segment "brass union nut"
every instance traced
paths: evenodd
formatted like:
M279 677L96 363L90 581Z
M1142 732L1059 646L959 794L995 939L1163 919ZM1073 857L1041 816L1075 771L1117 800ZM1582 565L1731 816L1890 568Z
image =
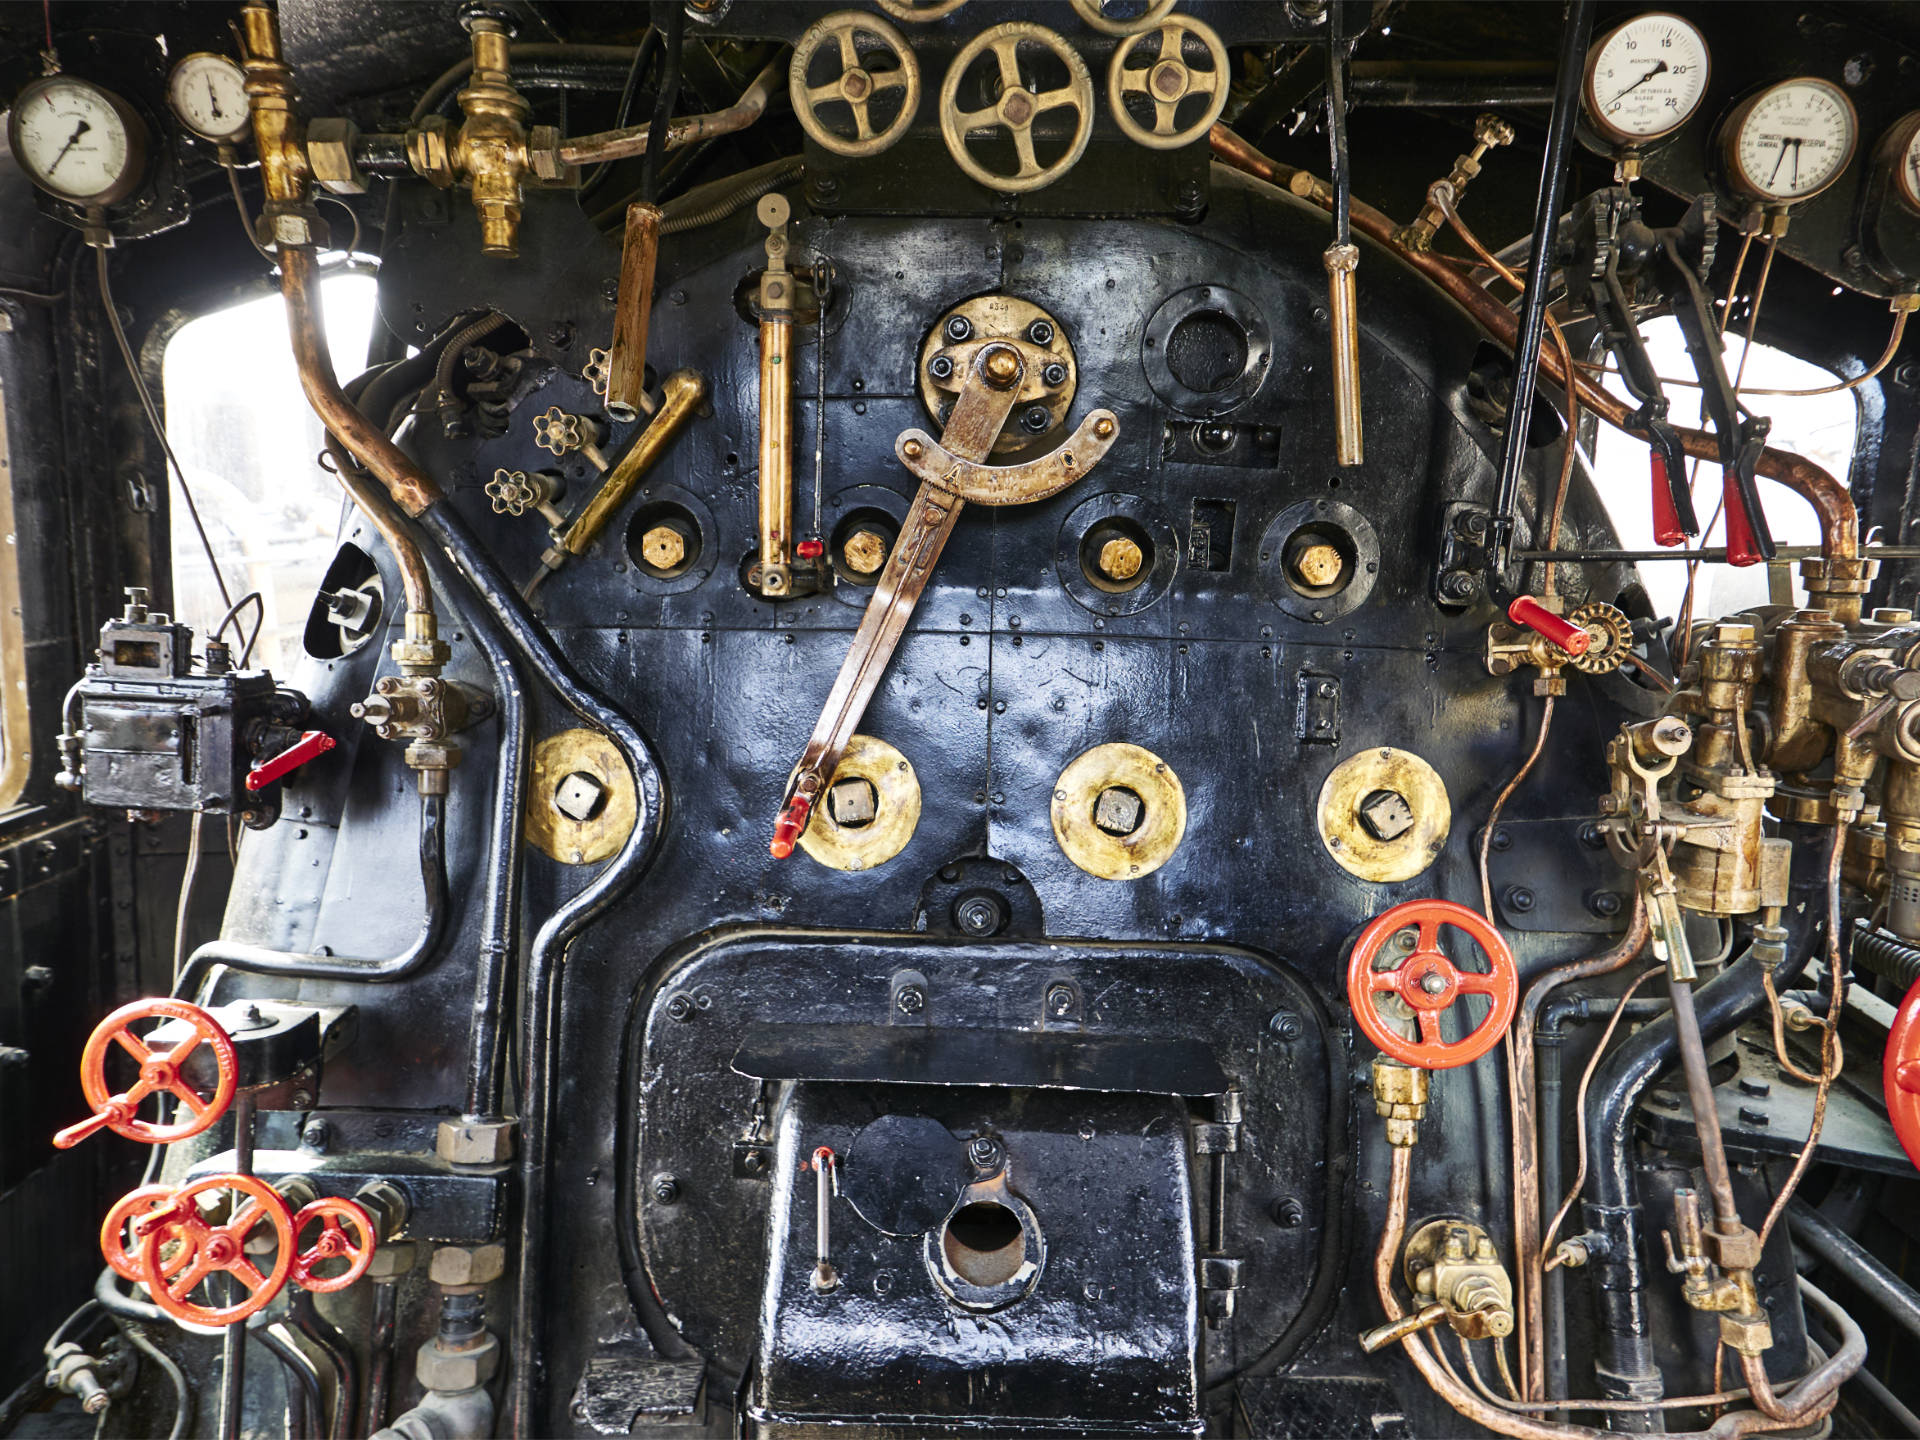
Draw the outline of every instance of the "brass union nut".
M315 180L324 190L337 195L366 193L366 179L353 161L352 146L359 132L353 122L344 118L319 118L310 122L305 133L308 164Z
M1332 543L1314 542L1299 547L1289 558L1293 578L1301 585L1311 589L1320 589L1337 584L1344 571L1345 563L1339 551Z
M505 1270L505 1246L498 1243L476 1246L443 1245L435 1249L429 1263L429 1278L436 1284L444 1286L477 1286L486 1284L500 1277Z
M1760 1264L1761 1248L1758 1234L1750 1227L1742 1225L1737 1233L1728 1235L1712 1227L1706 1228L1702 1237L1702 1246L1709 1258L1724 1271L1752 1270Z
M1107 540L1100 549L1098 563L1101 573L1111 580L1121 582L1131 579L1138 574L1144 559L1141 547L1131 538L1120 536Z
M1379 1056L1372 1064L1372 1084L1377 1114L1387 1121L1387 1138L1390 1145L1403 1147L1415 1144L1418 1137L1418 1122L1423 1118L1428 1101L1430 1076L1426 1070L1402 1065Z
M1723 1313L1720 1317L1721 1341L1744 1356L1759 1356L1772 1346L1772 1336L1769 1318L1763 1310L1752 1314Z
M648 530L642 538L642 554L647 563L661 570L671 570L683 564L686 554L685 538L676 528L660 524Z

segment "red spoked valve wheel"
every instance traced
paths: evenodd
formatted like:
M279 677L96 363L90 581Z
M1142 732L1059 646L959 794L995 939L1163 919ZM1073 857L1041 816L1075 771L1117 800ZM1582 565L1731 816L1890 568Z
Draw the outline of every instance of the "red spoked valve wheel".
M110 1208L101 1226L100 1241L103 1257L117 1275L131 1282L144 1282L145 1275L136 1257L144 1239L148 1220L157 1211L171 1210L175 1190L167 1184L144 1185L124 1196ZM176 1272L182 1260L176 1250L168 1249L166 1262L170 1273Z
M104 1128L146 1144L168 1144L197 1135L216 1122L231 1103L237 1083L237 1062L232 1041L213 1017L196 1005L167 998L152 998L121 1007L103 1020L90 1035L83 1050L80 1069L83 1092L95 1113L88 1119L59 1132L53 1139L58 1148L68 1148ZM191 1032L182 1040L164 1049L151 1046L130 1028L144 1019L172 1019L186 1022ZM116 1094L108 1086L105 1061L114 1044L127 1052L139 1066L138 1078L126 1091ZM211 1050L217 1076L212 1096L204 1096L186 1078L182 1069L197 1048L204 1045ZM180 1117L170 1123L140 1119L136 1111L145 1099L165 1093L177 1098Z
M310 1202L295 1215L293 1225L297 1249L291 1272L294 1282L313 1293L330 1293L347 1288L366 1274L377 1248L377 1232L365 1209L349 1199L326 1197ZM321 1275L318 1268L329 1261L346 1261L345 1267L335 1274ZM319 1229L310 1244L303 1239L314 1226Z
M1899 1006L1886 1043L1883 1066L1883 1090L1890 1121L1900 1143L1912 1163L1920 1168L1920 982L1915 982Z
M1454 902L1418 899L1394 907L1372 920L1355 941L1348 972L1348 996L1357 1024L1378 1049L1396 1061L1428 1070L1452 1068L1477 1060L1496 1044L1511 1023L1517 1007L1517 968L1510 949L1494 927L1478 913ZM1487 1014L1459 1041L1442 1039L1441 1015L1464 995L1486 996L1490 1002ZM1469 935L1490 964L1487 973L1457 968L1439 946L1441 927L1450 926ZM1417 930L1416 946L1395 969L1374 969L1374 961L1390 938L1408 929ZM1420 1039L1410 1041L1378 1009L1381 995L1397 996L1413 1012Z
M270 1185L256 1177L230 1173L207 1177L176 1192L172 1206L149 1216L140 1250L140 1279L148 1286L155 1304L176 1319L213 1327L235 1324L265 1307L282 1289L295 1261L293 1218L284 1200ZM204 1304L191 1298L198 1287L221 1271L233 1277L242 1294ZM271 1230L275 1248L272 1264L264 1273L246 1252L246 1244L263 1225ZM200 1197L226 1194L232 1204L229 1216L223 1223L211 1223L201 1211Z

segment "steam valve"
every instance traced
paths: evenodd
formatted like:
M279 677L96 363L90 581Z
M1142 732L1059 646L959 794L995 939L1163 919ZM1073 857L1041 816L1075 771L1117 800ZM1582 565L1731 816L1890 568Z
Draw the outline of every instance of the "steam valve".
M1383 1053L1406 1066L1443 1070L1467 1064L1485 1054L1503 1036L1517 1009L1517 969L1511 951L1496 929L1474 910L1443 900L1417 900L1393 907L1370 922L1355 942L1348 968L1348 997L1358 1026ZM1439 1019L1458 999L1469 994L1488 998L1487 1013L1462 1040L1444 1040ZM1473 940L1489 962L1487 972L1459 970L1440 948L1441 927L1457 928ZM1415 934L1415 945L1400 964L1390 969L1374 969L1374 962L1392 938L1411 929ZM1410 1040L1380 1008L1382 996L1395 997L1412 1015L1420 1037Z
M88 1037L81 1059L81 1087L95 1113L88 1119L60 1131L53 1139L57 1148L70 1148L103 1128L146 1144L168 1144L202 1133L222 1116L234 1097L238 1070L234 1047L226 1031L206 1011L184 1001L156 997L119 1008L103 1020ZM144 1019L174 1019L190 1026L188 1037L162 1051L133 1033L132 1025ZM125 1092L110 1091L105 1070L107 1053L116 1044L139 1064L139 1077ZM213 1094L204 1097L185 1077L184 1065L203 1043L211 1051L217 1069ZM182 1118L170 1123L141 1120L136 1113L143 1099L163 1093L171 1094L180 1103Z

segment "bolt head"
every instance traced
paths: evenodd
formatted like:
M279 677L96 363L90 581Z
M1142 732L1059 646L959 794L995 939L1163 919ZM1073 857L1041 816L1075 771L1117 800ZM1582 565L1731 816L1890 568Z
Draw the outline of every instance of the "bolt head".
M886 538L876 531L863 528L853 532L843 545L842 557L848 568L861 575L870 575L879 571L885 563L889 547Z
M953 360L948 355L936 355L928 362L928 373L936 379L943 380L949 379L952 375L954 370Z
M1273 1218L1276 1224L1284 1228L1296 1228L1303 1223L1305 1214L1303 1205L1298 1199L1291 1197L1284 1197L1276 1201L1272 1209Z
M1001 1151L999 1143L990 1136L978 1136L970 1141L968 1148L969 1161L978 1169L991 1169L997 1166Z
M903 1015L917 1015L925 1009L926 998L924 990L916 985L909 985L901 988L895 996L895 1008Z
M679 1199L680 1189L677 1178L669 1174L655 1176L651 1186L651 1193L656 1202L665 1205L672 1205Z
M1415 828L1416 817L1409 803L1401 793L1389 789L1378 789L1364 797L1356 813L1362 825L1377 841L1392 842Z
M965 341L972 336L972 324L963 316L956 315L949 318L945 325L945 335L951 343L960 343Z
M1345 560L1336 546L1327 541L1316 541L1297 547L1288 557L1288 564L1293 579L1299 584L1310 589L1323 589L1338 584L1345 570Z
M670 998L666 1007L668 1016L679 1023L691 1020L697 1011L697 1007L691 996L680 992Z
M313 1119L301 1131L301 1143L304 1148L319 1152L325 1152L330 1144L331 1136L331 1128L328 1122L322 1119Z
M1507 908L1518 914L1530 913L1534 908L1537 901L1532 889L1523 886L1512 886L1506 892L1504 898Z
M1064 984L1056 984L1048 988L1046 995L1046 1007L1050 1018L1063 1019L1071 1015L1076 1007L1076 998L1072 987Z
M1050 387L1055 388L1065 384L1067 377L1066 366L1057 362L1046 365L1043 369L1042 377L1045 384Z
M661 570L671 570L684 563L686 556L686 539L675 527L660 525L647 530L642 539L642 556L649 565Z
M1116 536L1103 543L1098 555L1098 568L1110 581L1121 582L1134 578L1139 572L1144 561L1144 553L1136 541L1123 536Z
M1031 433L1038 434L1047 430L1052 424L1051 414L1044 406L1034 405L1025 410L1021 418L1022 427Z
M1304 1035L1305 1027L1302 1018L1295 1012L1282 1009L1269 1018L1269 1030L1281 1040L1289 1042L1298 1040Z
M1003 389L1010 387L1020 376L1023 366L1017 352L1007 345L997 345L988 350L983 362L983 373L988 383L996 388Z
M1124 837L1139 829L1144 820L1144 802L1135 791L1122 786L1111 786L1101 791L1095 802L1093 819L1096 826L1110 835Z
M1051 344L1055 333L1053 325L1049 321L1036 319L1028 326L1027 337L1030 342L1038 346L1046 346Z

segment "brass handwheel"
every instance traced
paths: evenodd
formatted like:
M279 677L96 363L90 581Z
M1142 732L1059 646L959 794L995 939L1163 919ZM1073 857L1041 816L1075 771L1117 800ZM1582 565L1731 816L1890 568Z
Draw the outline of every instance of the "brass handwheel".
M1102 0L1072 0L1073 8L1082 20L1091 27L1107 35L1122 36L1144 33L1168 15L1173 9L1178 0L1151 0L1141 15L1125 20L1109 18L1103 13Z
M959 53L948 70L940 96L940 120L943 137L957 165L980 184L1004 193L1025 193L1041 189L1059 179L1082 157L1090 137L1093 117L1093 85L1086 64L1062 36L1036 23L1014 20L983 31ZM1065 154L1043 167L1035 152L1033 128L1039 115L1069 107L1076 112L1076 128ZM1066 65L1070 79L1065 86L1037 93L1030 89L1020 70L1019 52L1022 45L1040 46ZM962 111L957 104L960 85L975 62L990 51L998 67L999 94L994 103L978 110ZM1011 134L1019 169L1011 175L989 170L967 150L967 136L1003 128Z
M861 158L879 155L900 139L914 119L920 101L920 75L915 55L902 33L888 22L864 11L840 11L824 17L807 28L794 48L788 83L796 114L806 134L823 148L842 156ZM832 79L816 85L809 82L811 63L830 43L838 47L839 73ZM898 113L883 128L875 129L872 112L874 98L886 91L900 91ZM844 106L850 112L854 134L850 136L829 127L819 114L822 106ZM866 47L869 53L879 48L894 61L890 68L872 69L863 57L861 39L864 35L879 43Z
M1107 74L1107 96L1116 125L1137 144L1156 150L1173 150L1205 137L1222 112L1227 99L1230 73L1228 54L1218 34L1206 24L1182 15L1166 19L1155 32L1143 32L1124 40L1116 47ZM1148 66L1128 69L1128 61L1154 33L1158 35L1159 53ZM1154 116L1151 129L1137 120L1127 107L1130 96L1150 103ZM1185 102L1205 98L1205 108L1191 123L1176 129L1178 113ZM1206 51L1211 69L1195 70L1186 59L1189 38Z
M926 23L942 18L960 8L967 0L877 0L880 8L896 18L912 23Z

